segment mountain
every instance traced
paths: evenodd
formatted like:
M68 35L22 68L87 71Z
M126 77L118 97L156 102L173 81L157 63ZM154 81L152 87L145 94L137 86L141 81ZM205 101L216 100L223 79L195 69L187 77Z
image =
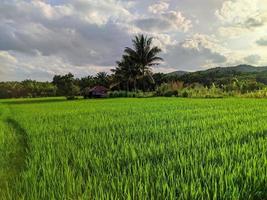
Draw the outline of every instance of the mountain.
M166 74L169 76L178 76L179 77L189 73L190 72L184 71L176 71Z
M239 66L227 67L220 67L212 68L207 70L192 72L187 72L181 71L185 74L179 73L178 74L178 79L186 83L200 83L205 85L209 85L213 83L222 84L226 84L230 82L234 79L232 78L237 78L238 80L253 81L261 82L262 83L267 84L267 66L263 67L256 67L249 65L237 65ZM174 75L177 73L175 72L171 73L169 73Z
M175 75L182 76L186 74L199 73L215 73L213 72L222 73L227 73L236 72L247 73L260 72L267 71L267 66L261 67L257 67L249 65L237 65L239 66L224 67L220 67L210 68L210 69L193 72L181 71L176 71L166 74L169 75Z
M257 67L249 65L237 65L239 66L227 67L220 67L212 68L204 71L209 72L238 72L247 73L256 72L260 72L267 71L267 66L263 67Z

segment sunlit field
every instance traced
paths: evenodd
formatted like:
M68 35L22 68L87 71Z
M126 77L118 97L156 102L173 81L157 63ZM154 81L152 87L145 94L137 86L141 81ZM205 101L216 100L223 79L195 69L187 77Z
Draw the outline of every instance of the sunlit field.
M60 98L35 99L5 100L0 100L0 199L133 199L267 199L267 100L247 99L196 99L162 98L136 99L106 99L66 101Z

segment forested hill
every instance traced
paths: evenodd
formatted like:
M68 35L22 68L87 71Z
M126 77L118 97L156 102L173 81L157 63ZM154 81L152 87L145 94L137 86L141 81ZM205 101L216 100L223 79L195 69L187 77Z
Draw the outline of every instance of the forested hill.
M265 67L256 67L248 65L237 65L239 66L227 67L219 67L208 69L208 70L184 73L184 74L179 76L181 80L185 82L186 83L191 83L195 82L206 85L209 85L213 83L222 84L226 84L234 78L239 79L237 80L256 81L262 83L267 84L267 66ZM177 73L173 72L169 74L168 75L172 76Z

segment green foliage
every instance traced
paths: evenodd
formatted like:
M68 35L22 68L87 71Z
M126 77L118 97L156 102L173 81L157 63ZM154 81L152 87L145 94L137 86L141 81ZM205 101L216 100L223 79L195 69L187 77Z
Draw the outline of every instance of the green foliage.
M222 67L212 68L204 71L200 71L189 73L187 73L181 76L176 76L176 80L179 80L185 82L186 84L190 84L197 83L210 87L213 83L220 86L221 85L231 85L233 81L237 80L241 82L246 82L246 84L258 82L256 83L262 83L266 85L267 83L267 77L266 79L267 71L267 67L255 67L247 65L238 65L240 66L230 67Z
M148 82L150 84L154 82L151 67L159 64L159 62L163 60L162 58L157 56L161 51L160 47L152 46L153 38L142 35L138 35L132 40L133 44L133 48L127 47L125 48L124 53L121 60L117 62L117 67L113 70L115 78L116 83L118 83L126 85L126 91L132 90L136 91L139 85L137 81L142 81L142 90L147 91L146 83ZM132 82L132 86L130 85Z
M243 95L244 97L253 98L267 98L267 88L263 88L265 89L260 90L247 93Z
M151 98L149 99L118 99L65 101L57 99L52 99L20 100L10 100L1 105L0 114L5 107L11 109L8 115L14 121L10 124L4 122L5 130L15 136L23 130L28 144L25 161L26 167L15 173L17 178L11 181L7 180L10 187L8 192L9 196L0 195L5 199L129 199L249 199L267 199L266 173L267 163L267 131L266 114L267 104L266 100L244 99L189 99L167 98ZM0 134L0 154L7 152L1 143L6 134ZM19 145L6 140L9 149L17 148ZM3 168L2 161L0 167Z
M211 87L205 87L201 85L197 84L195 84L181 90L181 95L182 97L199 98L221 98L225 96L226 96L222 89L219 88L214 85L213 83Z
M79 81L79 78L77 81L81 90L81 91L88 87L92 88L94 86L97 84L96 81L95 77L91 76L86 76L88 77L82 77Z
M156 90L156 95L159 96L171 97L172 96L178 96L179 92L179 90L180 90L184 87L183 82L178 82L178 81L176 82L164 83L159 86Z
M66 96L66 98L70 100L75 99L75 96L79 95L80 89L76 84L75 82L74 75L70 73L63 76L58 75L54 76L53 80L53 84L55 84L57 88L57 94L61 96L62 95Z
M10 119L10 113L8 107L4 106L5 105L0 104L0 199L12 199L11 192L16 189L13 183L18 181L21 171L25 165L25 143L23 143L23 136L14 126L12 119Z
M0 82L0 98L10 98L29 97L52 97L56 95L56 87L52 84L48 82L40 82L29 80L24 80L26 81L18 82Z
M69 99L75 99L75 95L84 95L86 91L95 86L103 86L115 92L111 93L110 97L114 96L125 97L133 97L162 96L169 97L173 96L184 97L214 98L230 96L252 97L263 96L262 92L266 87L266 67L241 66L224 68L216 68L198 72L188 73L181 71L168 74L158 73L153 74L149 67L157 63L149 63L144 77L142 69L135 59L129 54L125 53L122 57L121 61L117 62L117 67L112 70L113 74L109 75L104 72L100 72L94 76L89 76L75 79L72 74L60 75L55 76L52 83L27 80L20 82L0 82L0 98L38 97L55 96L65 96ZM152 38L137 39L140 41L143 40L145 46L148 45L146 50L153 49L147 40ZM147 92L140 93L140 89ZM155 57L156 61L159 58Z
M105 72L99 72L99 74L98 72L94 78L95 80L95 84L98 85L105 86L103 87L109 88L109 85L110 83L108 74Z

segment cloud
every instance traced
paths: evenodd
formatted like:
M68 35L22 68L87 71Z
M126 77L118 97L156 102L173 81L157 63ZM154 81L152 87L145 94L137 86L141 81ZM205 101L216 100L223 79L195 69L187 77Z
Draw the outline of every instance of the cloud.
M169 4L165 2L161 2L154 4L148 7L148 11L154 14L155 14L167 11L169 7Z
M6 51L0 51L0 82L2 81L6 81L8 76L13 73L15 72L15 66L18 62L17 59L8 52Z
M234 64L246 63L251 64L266 65L266 61L264 58L264 50L259 46L264 46L264 36L266 35L267 21L267 0L228 0L222 2L222 6L215 13L219 22L217 28L216 36L227 49L227 53L223 53L227 58L227 65ZM255 38L259 38L256 42Z
M250 55L245 57L244 60L245 61L249 64L258 64L260 62L261 58L261 56L254 54L256 55Z
M66 62L81 66L90 63L93 65L108 66L119 57L119 51L114 51L114 49L120 49L127 45L130 37L127 29L120 25L119 21L112 21L112 17L108 20L112 11L111 6L113 1L109 1L102 7L102 3L96 4L89 1L83 1L79 0L72 4L67 3L63 5L53 7L42 2L36 1L31 2L21 1L14 3L7 1L0 6L2 10L15 11L10 14L9 12L1 13L0 28L1 28L0 39L0 50L13 51L35 55L37 52L45 56L49 56L53 55L59 57ZM95 10L95 17L91 18L90 22L86 19L79 17L87 10L90 14L91 9ZM114 8L115 15L123 9L115 3ZM100 8L111 10L104 15ZM83 7L81 13L77 9ZM70 10L68 13L64 10ZM97 15L101 15L100 19ZM36 14L41 12L41 15ZM125 11L127 16L129 14Z
M256 41L257 44L261 46L267 46L267 36L266 36L264 37L263 37Z
M264 23L262 19L260 18L251 18L253 17L249 18L245 21L244 25L246 25L244 26L248 28L253 27L259 27L264 25Z
M118 1L114 0L103 0L99 1L91 0L77 0L73 1L69 0L68 3L69 7L72 7L76 15L80 18L85 20L89 23L93 23L99 25L103 25L108 23L108 21L116 21L120 20L125 21L130 20L132 17L131 13ZM128 5L130 4L125 4Z
M52 80L53 76L57 74L65 74L71 72L77 77L81 77L85 76L89 74L95 74L101 71L109 72L113 66L103 66L88 64L81 66L75 66L75 67L71 64L66 62L61 58L57 56L49 55L51 56L45 56L40 54L36 54L33 58L33 56L16 52L6 52L0 51L0 81L8 81L19 80L19 81L27 79L32 79L36 77L41 81Z
M121 5L129 5L125 3L121 4L117 1L109 0L104 0L100 2L93 0L64 1L64 3L59 5L53 6L42 1L22 1L14 0L10 1L4 0L0 5L0 52L12 52L12 55L20 61L12 66L16 66L16 72L8 75L11 79L23 77L26 78L31 75L40 80L51 78L51 74L57 73L62 73L70 71L79 73L80 69L84 69L84 73L89 73L90 69L92 74L96 70L96 66L105 71L103 68L109 69L121 55L123 48L129 45L131 36L131 32L125 21L131 20L131 14ZM9 65L3 63L2 59L2 71L6 71ZM52 65L56 69L50 69ZM67 71L63 66L66 66Z
M233 39L236 38L240 38L241 36L242 35L247 34L251 34L252 31L248 29L245 29L241 27L226 26L228 27L219 27L218 30L219 35L225 38L229 38Z
M17 63L17 59L11 55L10 54L9 52L4 51L0 51L0 56L1 64L3 65L13 63L13 64Z
M216 16L220 19L223 24L231 26L238 26L246 28L250 28L263 26L265 22L263 12L259 9L259 5L260 5L258 0L252 0L254 1L248 0L230 0L232 1L227 1L223 2L221 9L215 11Z
M153 32L169 32L176 31L187 32L192 26L192 24L190 20L183 16L181 12L177 11L168 11L164 12L161 12L160 14L152 16L153 17L144 17L146 18L136 20L136 25L143 30Z
M165 61L171 66L176 66L182 69L187 69L191 70L196 69L200 69L208 64L210 65L212 63L213 66L226 62L227 58L219 51L222 47L215 43L215 40L207 35L195 34L195 35L176 45L169 47L169 49L164 56L166 58Z
M108 71L121 56L125 47L130 46L133 35L142 33L155 38L154 44L160 47L163 51L161 55L166 62L160 66L160 71L171 70L181 66L186 70L194 70L199 69L203 66L214 66L242 62L246 60L253 61L253 55L258 55L262 58L259 64L265 64L263 46L266 46L267 8L267 0L232 0L222 1L206 0L200 5L193 5L194 0L179 1L171 0L158 1L150 0L145 1L123 0L59 0L55 1L41 0L1 0L0 7L0 79L21 80L27 78L42 80L50 80L54 74L71 72L78 76L93 74L99 71Z

